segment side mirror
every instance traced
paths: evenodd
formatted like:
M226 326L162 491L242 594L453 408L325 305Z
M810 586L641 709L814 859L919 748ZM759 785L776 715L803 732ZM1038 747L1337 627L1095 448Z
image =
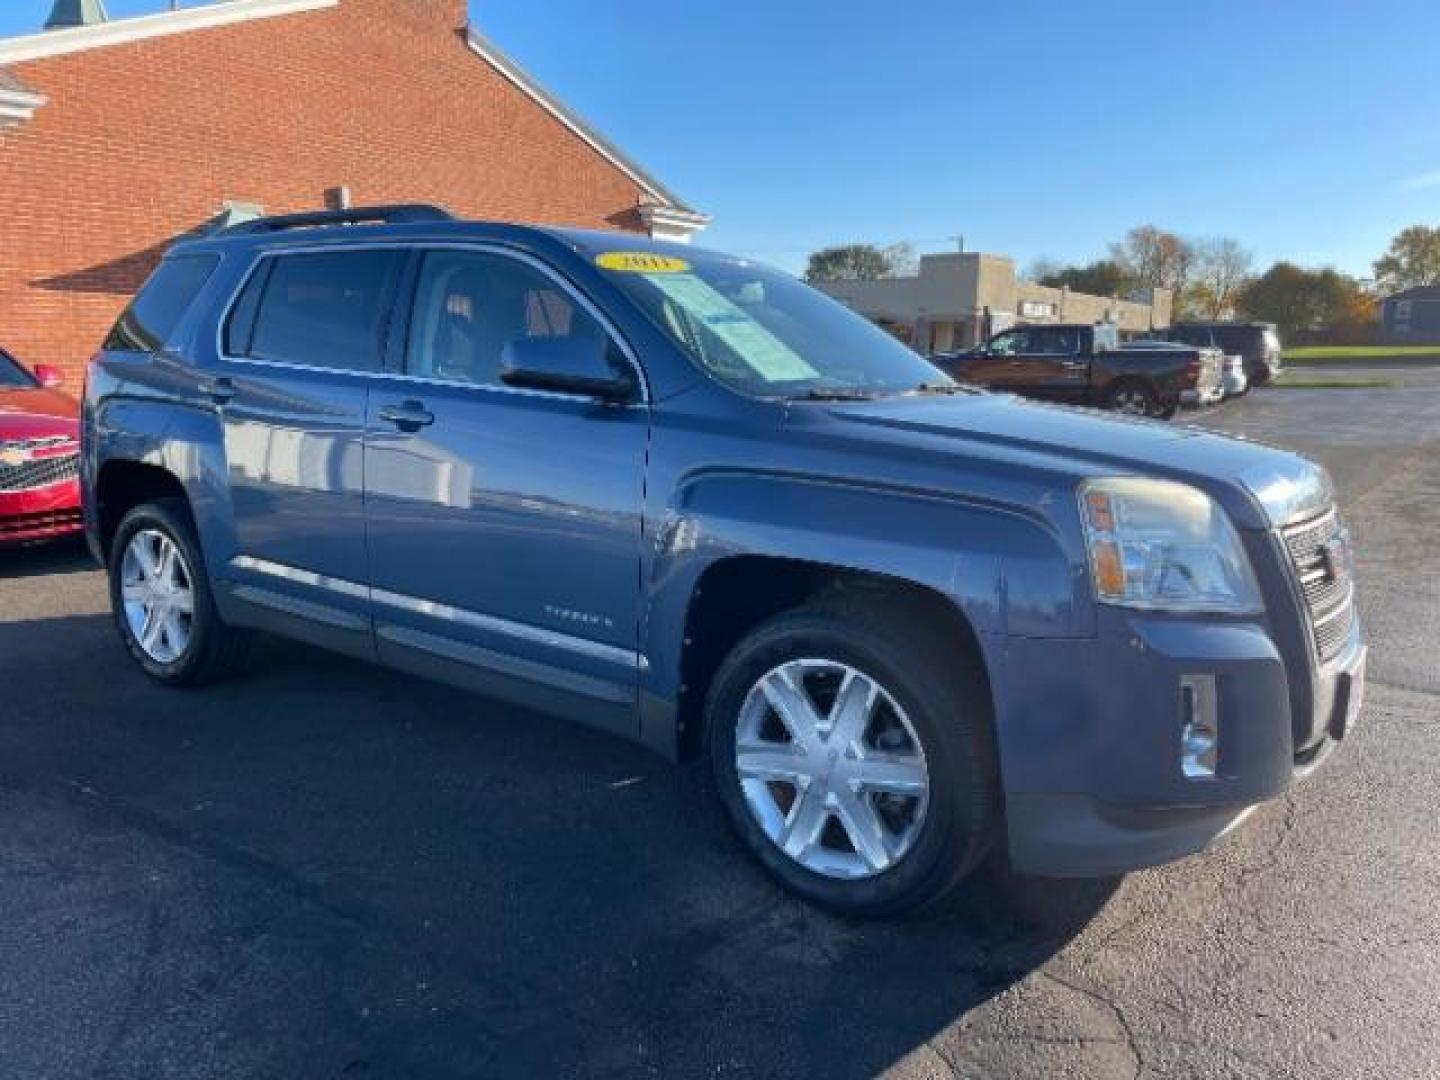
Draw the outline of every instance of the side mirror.
M628 372L617 371L609 360L608 340L575 336L525 337L513 339L502 349L500 379L506 386L589 396L608 402L630 401L635 395L635 384Z
M64 376L60 370L51 365L45 364L36 364L33 369L35 377L43 388L55 388L61 386L64 382Z

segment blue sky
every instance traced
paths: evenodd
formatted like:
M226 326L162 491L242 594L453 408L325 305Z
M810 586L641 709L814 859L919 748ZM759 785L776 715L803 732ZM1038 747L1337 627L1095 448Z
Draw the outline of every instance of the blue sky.
M1440 78L1433 50L1440 39L1440 5L1431 0L1393 0L1366 6L1344 0L1199 0L1184 5L1108 0L1013 3L996 0L722 0L472 0L472 15L487 34L661 179L715 219L703 242L797 269L812 248L843 241L914 242L921 251L944 249L961 233L969 248L1011 254L1024 265L1040 255L1079 261L1099 254L1131 225L1151 222L1189 235L1233 235L1254 250L1262 266L1277 257L1364 273L1397 230L1413 222L1440 224ZM49 0L11 0L0 14L0 34L23 32L42 21ZM163 7L157 0L108 0L112 18Z

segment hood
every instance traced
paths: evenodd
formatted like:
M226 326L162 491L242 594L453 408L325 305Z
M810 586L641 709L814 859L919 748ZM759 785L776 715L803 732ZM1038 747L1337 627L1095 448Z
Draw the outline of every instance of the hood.
M52 389L24 388L0 390L0 442L16 441L62 435L78 437L78 403L68 395Z
M1220 501L1239 523L1260 527L1282 525L1314 514L1333 498L1328 476L1320 466L1294 453L1177 424L1115 416L1084 409L1045 404L1002 394L980 394L939 397L897 397L828 407L832 418L859 439L924 443L933 448L937 439L961 453L983 456L989 447L1033 457L1037 464L1078 478L1123 474L1165 477L1198 486Z

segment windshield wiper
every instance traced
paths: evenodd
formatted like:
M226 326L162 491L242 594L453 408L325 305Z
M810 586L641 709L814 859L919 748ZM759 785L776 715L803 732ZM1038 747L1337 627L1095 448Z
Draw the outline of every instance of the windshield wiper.
M880 396L877 392L841 387L814 387L798 393L786 396L784 400L795 401L799 400L810 401L865 401L874 400Z
M906 392L912 394L933 394L937 395L972 394L980 393L981 389L973 385L955 382L957 383L921 383Z

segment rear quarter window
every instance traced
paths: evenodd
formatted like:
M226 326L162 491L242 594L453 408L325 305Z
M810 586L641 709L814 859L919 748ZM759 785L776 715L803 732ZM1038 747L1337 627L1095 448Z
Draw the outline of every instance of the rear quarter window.
M160 264L116 323L104 345L105 349L115 351L153 352L163 348L217 266L220 259L212 254L169 257Z

